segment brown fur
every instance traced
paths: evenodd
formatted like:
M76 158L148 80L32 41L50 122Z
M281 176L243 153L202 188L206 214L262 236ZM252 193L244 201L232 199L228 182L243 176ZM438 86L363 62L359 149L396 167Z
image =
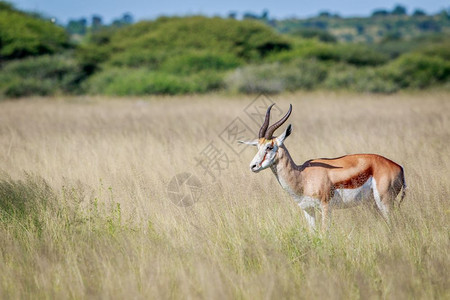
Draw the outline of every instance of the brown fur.
M281 177L289 186L294 193L319 199L321 203L324 223L328 217L328 204L334 194L334 190L343 188L350 189L358 188L366 182L371 176L376 180L377 188L379 194L382 202L390 209L393 205L395 198L403 187L405 187L403 170L401 166L394 162L382 156L374 154L353 154L331 159L316 159L307 161L301 165L296 165L292 159L286 147L283 144L278 150L276 158L271 168L277 178Z

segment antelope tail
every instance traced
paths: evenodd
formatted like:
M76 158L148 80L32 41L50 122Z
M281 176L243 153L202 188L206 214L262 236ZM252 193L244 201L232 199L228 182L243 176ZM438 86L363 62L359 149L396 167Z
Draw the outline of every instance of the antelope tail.
M401 171L402 188L402 192L400 200L398 206L400 206L400 205L404 199L406 195L406 191L407 187L405 179L404 170L402 166Z

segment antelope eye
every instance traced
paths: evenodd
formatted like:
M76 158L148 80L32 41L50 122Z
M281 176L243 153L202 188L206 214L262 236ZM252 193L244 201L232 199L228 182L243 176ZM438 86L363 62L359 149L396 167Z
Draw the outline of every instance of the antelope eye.
M271 145L269 145L269 147L268 145L266 149L269 150L273 150L273 146Z

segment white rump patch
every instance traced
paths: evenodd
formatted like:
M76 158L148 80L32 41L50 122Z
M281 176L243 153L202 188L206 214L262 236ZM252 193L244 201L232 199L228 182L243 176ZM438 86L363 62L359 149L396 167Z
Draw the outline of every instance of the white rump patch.
M333 197L330 203L332 207L341 208L346 208L355 206L373 199L374 189L374 181L373 177L369 177L367 181L361 186L357 188L353 189L336 189Z

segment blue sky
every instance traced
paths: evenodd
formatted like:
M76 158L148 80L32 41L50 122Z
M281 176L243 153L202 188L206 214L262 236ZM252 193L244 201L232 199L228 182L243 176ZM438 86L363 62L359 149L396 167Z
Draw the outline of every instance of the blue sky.
M448 1L435 0L421 1L414 0L410 1L399 1L377 0L367 1L361 0L357 1L341 0L337 1L327 0L300 1L280 0L251 0L247 1L237 0L220 1L202 0L193 1L173 0L164 1L140 0L117 1L111 0L79 0L75 1L61 0L9 0L17 7L24 10L40 12L52 17L56 17L58 21L64 23L71 19L86 17L90 18L94 14L102 15L104 21L108 23L114 18L119 17L126 12L131 13L136 20L147 19L152 19L162 15L173 15L200 14L212 16L217 15L225 16L231 11L241 13L249 11L260 14L266 8L269 12L270 16L278 18L291 17L289 16L306 17L315 15L320 11L325 10L345 16L368 16L374 9L381 8L391 9L398 3L402 4L410 12L416 8L424 9L428 13L434 13L450 6Z

